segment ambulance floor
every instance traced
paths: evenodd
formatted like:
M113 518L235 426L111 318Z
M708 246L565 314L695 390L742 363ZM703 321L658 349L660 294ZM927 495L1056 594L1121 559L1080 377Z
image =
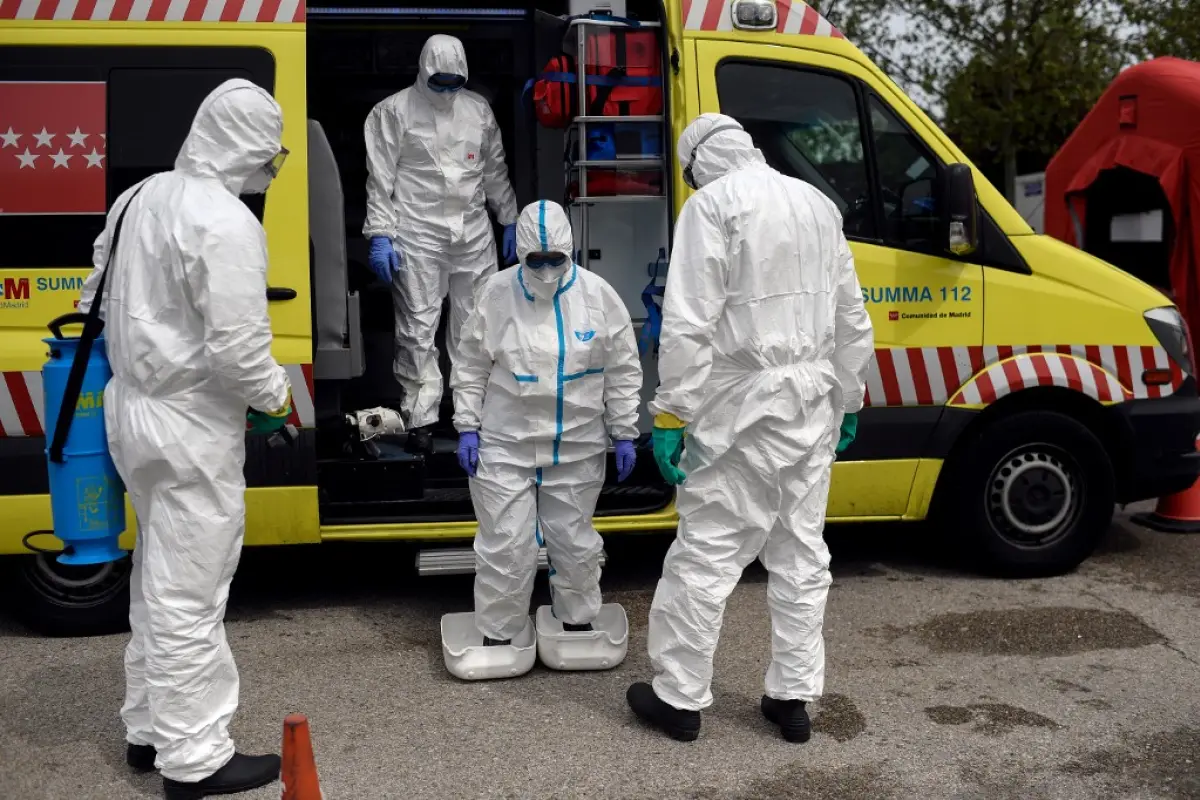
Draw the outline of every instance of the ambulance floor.
M627 684L650 676L645 644L647 614L667 537L610 543L605 599L625 604L631 627L629 657L616 671L557 674L540 667L517 680L467 683L454 680L443 667L437 625L444 612L470 609L471 577L416 579L410 550L394 546L350 546L281 552L247 551L230 606L228 631L242 677L242 704L233 726L238 745L251 753L278 746L283 716L296 710L309 715L322 789L329 800L457 798L572 798L736 800L779 798L1171 798L1200 797L1200 536L1171 536L1138 529L1121 514L1097 554L1073 575L1048 580L1007 582L980 579L948 563L907 529L886 526L832 531L835 581L827 608L827 693L815 710L815 738L801 746L784 743L757 711L769 635L763 570L752 567L730 601L716 661L715 705L706 712L699 742L680 744L638 726L624 704ZM0 615L0 797L28 800L119 800L162 796L157 778L132 775L124 765L120 721L123 636L68 640L38 639ZM277 784L242 796L254 800L280 797Z

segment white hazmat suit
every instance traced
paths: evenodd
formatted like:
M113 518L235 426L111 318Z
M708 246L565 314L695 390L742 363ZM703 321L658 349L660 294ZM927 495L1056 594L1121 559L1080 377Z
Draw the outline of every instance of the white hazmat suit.
M477 474L471 481L471 496L480 527L476 538L475 616L478 629L489 639L504 641L520 633L527 621L539 547L544 540L549 560L552 608L558 620L571 625L591 624L602 605L599 584L602 541L591 520L605 476L606 453L610 440L635 440L642 373L628 309L602 277L574 265L569 259L574 243L568 217L559 205L540 200L524 209L517 224L517 252L523 265L529 253L554 252L569 256L562 268L506 270L490 278L479 291L478 304L463 333L461 358L452 373L457 431L478 431L480 439Z
M129 744L154 747L163 778L193 784L222 768L235 754L228 727L238 704L239 678L223 625L227 598L242 546L245 517L245 446L247 407L277 413L289 402L290 386L285 370L273 359L266 296L267 253L264 229L238 196L252 181L265 189L261 168L281 151L282 112L268 92L242 79L222 83L200 106L172 171L148 178L130 205L102 304L107 351L114 376L105 389L104 408L109 448L135 509L138 527L130 591L131 638L125 654L127 689L122 714ZM79 310L90 308L119 215L137 187L119 196L94 247L94 270L85 283Z
M460 358L460 332L474 305L474 295L481 282L496 271L496 246L485 202L504 226L515 222L518 209L509 180L500 131L490 107L480 95L466 89L440 95L428 86L430 76L440 73L468 76L465 52L458 38L435 34L424 43L416 83L374 106L364 125L368 172L365 237L389 236L404 263L392 281L395 316L395 348L394 373L405 393L401 410L410 428L436 424L443 386L435 339L444 300L449 294L451 315L446 334L446 346L452 365Z
M696 711L711 705L712 662L726 601L747 565L757 557L769 572L767 591L772 627L772 659L764 680L768 698L811 701L822 694L824 669L822 626L830 575L823 530L831 468L843 414L860 410L873 344L872 329L836 206L814 187L770 169L741 126L729 117L705 113L683 131L677 152L700 188L685 204L676 226L666 288L660 351L660 384L650 412L675 416L688 426L680 467L687 475L676 496L681 525L666 558L649 616L648 645L654 672L653 693L676 709Z

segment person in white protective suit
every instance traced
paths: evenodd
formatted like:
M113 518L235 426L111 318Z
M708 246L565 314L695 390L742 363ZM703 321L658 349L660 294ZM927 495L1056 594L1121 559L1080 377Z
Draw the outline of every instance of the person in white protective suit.
M591 522L605 476L606 453L610 438L614 442L619 482L633 471L642 372L628 309L612 287L600 276L572 264L573 238L567 214L554 202L538 201L523 209L517 227L517 248L522 267L495 275L485 283L463 334L461 357L452 372L460 462L471 477L470 492L480 528L476 536L475 619L487 645L506 644L527 625L539 546L544 542L549 560L553 615L569 630L590 630L602 603L599 585L602 540Z
M228 593L242 547L245 517L245 441L247 426L264 433L282 428L291 409L291 387L285 371L272 357L266 294L267 253L264 229L238 195L264 192L284 161L281 108L269 93L244 79L223 82L201 104L171 172L156 174L118 197L94 246L94 270L85 283L79 308L90 309L120 214L129 205L101 304L112 377L105 390L104 412L110 451L135 509L138 526L130 589L130 640L125 654L126 696L121 713L127 729L127 761L137 770L161 770L167 798L180 800L247 790L270 783L280 775L277 755L251 756L236 753L228 728L238 704L239 678L223 625Z
M490 107L481 96L463 87L468 76L465 52L458 38L435 34L426 41L419 59L419 74L414 84L374 106L364 125L368 169L366 218L363 233L370 241L370 264L373 272L392 287L395 315L394 375L404 391L401 412L410 432L409 449L414 452L429 452L443 391L435 337L446 296L450 298L450 318L446 333L446 346L452 367L460 357L460 332L472 309L477 286L497 270L495 241L484 201L504 227L504 256L507 264L515 260L515 224L518 208L509 179L500 131Z
M737 121L719 114L702 114L683 131L677 149L686 180L698 191L687 200L678 219L665 292L660 351L660 384L653 403L655 459L668 482L679 486L676 502L681 521L676 538L668 551L649 615L648 648L655 675L652 684L634 683L626 697L637 716L679 740L695 740L700 730L700 710L711 705L712 662L726 601L748 563L758 557L769 572L767 596L772 626L772 654L761 709L789 741L807 741L811 730L805 704L821 697L824 678L823 615L831 577L823 530L831 468L835 455L851 443L873 349L873 334L837 207L815 187L772 170Z

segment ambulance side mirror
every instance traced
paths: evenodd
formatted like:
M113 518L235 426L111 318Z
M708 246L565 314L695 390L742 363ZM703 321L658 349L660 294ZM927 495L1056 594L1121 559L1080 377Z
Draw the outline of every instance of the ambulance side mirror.
M943 228L947 250L957 256L965 256L975 252L978 246L978 210L972 172L969 166L961 163L949 164L944 173L943 198Z

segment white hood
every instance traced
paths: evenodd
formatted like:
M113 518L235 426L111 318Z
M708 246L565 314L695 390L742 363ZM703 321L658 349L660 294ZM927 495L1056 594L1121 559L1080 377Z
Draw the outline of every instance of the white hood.
M260 87L244 79L231 79L223 83L210 93L201 104L175 163L176 169L187 174L218 179L233 195L238 195L249 178L281 151L283 118L280 106L270 94Z
M455 37L440 34L436 34L429 37L423 47L419 60L419 73L414 86L417 92L437 109L448 109L461 92L443 93L435 92L428 87L428 79L435 74L442 73L460 75L465 79L469 77L465 50L460 40Z
M574 240L569 218L561 206L551 201L540 200L526 206L519 215L516 225L517 253L525 277L532 279L530 283L556 283L573 265ZM568 256L564 266L535 270L524 267L528 254L542 252L557 252Z
M755 146L753 140L736 120L723 114L705 113L693 120L680 136L677 149L681 167L686 169L691 162L693 152L699 143L692 171L697 187L702 187L737 169L752 163L765 163L765 159ZM722 129L705 138L711 131Z

